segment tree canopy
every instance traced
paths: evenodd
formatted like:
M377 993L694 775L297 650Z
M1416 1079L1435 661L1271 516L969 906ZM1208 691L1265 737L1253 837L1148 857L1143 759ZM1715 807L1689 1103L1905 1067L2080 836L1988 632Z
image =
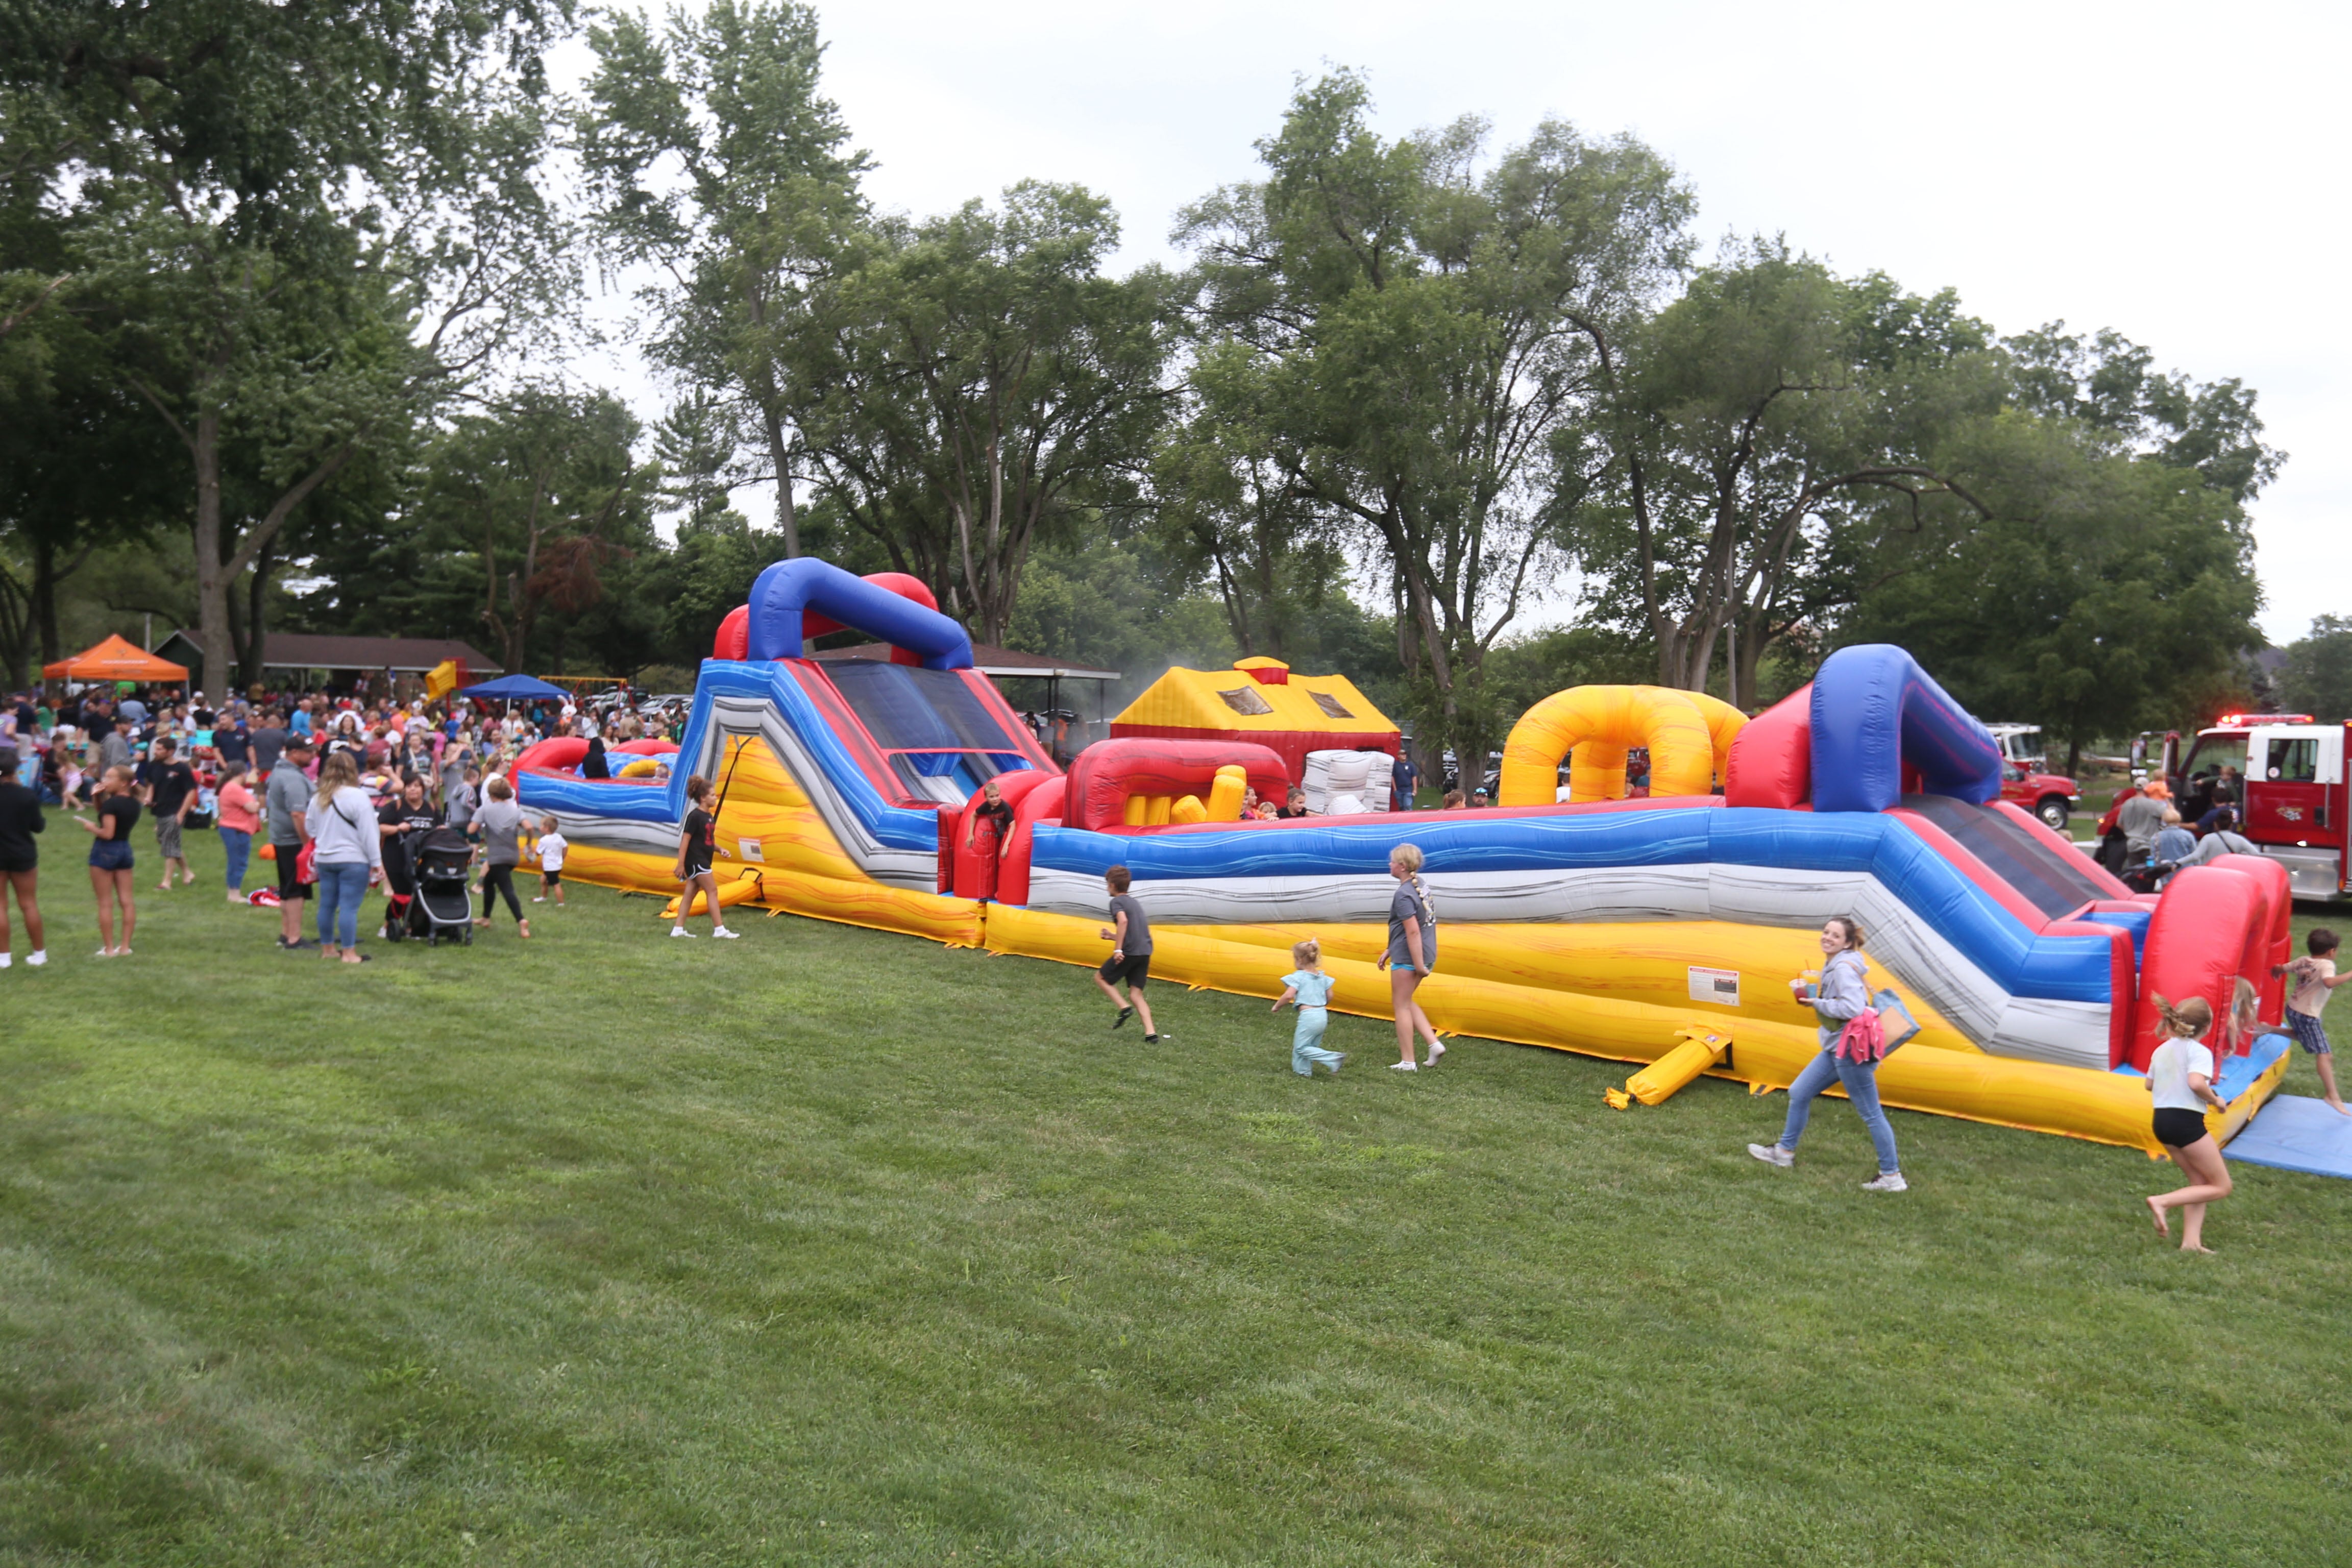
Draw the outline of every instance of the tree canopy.
M1402 136L1381 132L1368 80L1344 68L1301 79L1248 178L1174 215L1183 268L1119 265L1122 217L1100 194L1039 177L931 216L877 211L865 191L871 163L825 87L821 16L795 0L726 0L656 18L527 0L430 0L398 7L205 0L163 8L17 0L0 5L0 665L10 679L135 611L194 619L210 668L247 667L265 626L476 637L509 668L690 667L761 565L802 552L918 575L976 637L1133 668L1261 653L1340 668L1460 757L1481 756L1547 681L1641 677L1762 704L1843 641L1901 640L1979 711L2039 721L2077 746L2242 699L2261 605L2250 512L2280 468L2248 386L2176 372L2119 331L2048 323L2006 336L1943 290L1842 272L1777 234L1697 244L1693 189L1655 149L1551 119L1510 140L1475 115ZM635 290L634 349L670 397L639 415L583 375L590 265ZM2343 626L2326 618L2289 652L2278 691L2312 708L2335 703ZM547 50L579 36L590 65L575 100L549 92ZM773 518L738 509L747 486L774 496Z

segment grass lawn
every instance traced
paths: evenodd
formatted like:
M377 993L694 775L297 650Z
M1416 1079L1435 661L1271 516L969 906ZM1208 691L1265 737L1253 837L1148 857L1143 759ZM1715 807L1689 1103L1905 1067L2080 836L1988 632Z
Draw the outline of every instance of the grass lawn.
M274 915L228 909L209 838L194 891L142 895L136 958L99 963L78 830L50 832L51 966L0 978L0 1560L32 1563L923 1563L2320 1564L2351 1558L2352 1184L2244 1168L2200 1259L2157 1244L2137 1202L2168 1174L2136 1152L1896 1112L1911 1193L1865 1195L1869 1146L1845 1106L1825 1101L1794 1172L1750 1162L1784 1103L1703 1081L1664 1108L1620 1115L1600 1100L1622 1066L1465 1039L1434 1074L1390 1074L1387 1026L1338 1019L1344 1076L1299 1081L1265 1003L1156 986L1168 1045L1118 1032L1081 972L811 921L751 917L739 943L667 941L653 903L583 888L525 944L504 924L469 949L384 948L360 971L273 951Z

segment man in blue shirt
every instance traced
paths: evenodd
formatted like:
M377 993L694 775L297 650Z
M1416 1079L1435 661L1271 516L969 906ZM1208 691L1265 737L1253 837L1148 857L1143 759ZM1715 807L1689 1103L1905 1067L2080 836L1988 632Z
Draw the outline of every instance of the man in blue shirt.
M1408 751L1401 746L1392 764L1391 810L1409 811L1414 809L1414 798L1419 774Z

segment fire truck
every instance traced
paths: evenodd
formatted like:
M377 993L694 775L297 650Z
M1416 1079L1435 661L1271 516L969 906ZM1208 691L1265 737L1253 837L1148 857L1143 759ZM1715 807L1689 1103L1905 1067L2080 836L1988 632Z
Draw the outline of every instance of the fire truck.
M2242 782L2239 830L2267 857L2279 860L2289 872L2294 898L2333 900L2352 892L2352 867L2347 864L2347 818L2352 815L2345 769L2348 724L2318 724L2304 714L2227 714L2195 735L2182 757L2183 738L2175 731L2165 736L2163 770L2177 799L2186 799L2203 780L2229 768Z

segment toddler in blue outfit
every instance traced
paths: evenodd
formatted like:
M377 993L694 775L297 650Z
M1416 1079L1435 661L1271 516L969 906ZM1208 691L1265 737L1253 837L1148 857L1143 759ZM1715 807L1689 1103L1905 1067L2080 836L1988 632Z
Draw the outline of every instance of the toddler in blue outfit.
M1295 944L1293 953L1297 970L1284 977L1285 990L1273 1005L1274 1012L1295 998L1297 1015L1293 1044L1292 1068L1299 1076L1312 1076L1315 1064L1326 1065L1335 1076L1345 1059L1344 1054L1331 1051L1320 1046L1328 1026L1328 1003L1337 980L1319 969L1319 943L1310 939Z

